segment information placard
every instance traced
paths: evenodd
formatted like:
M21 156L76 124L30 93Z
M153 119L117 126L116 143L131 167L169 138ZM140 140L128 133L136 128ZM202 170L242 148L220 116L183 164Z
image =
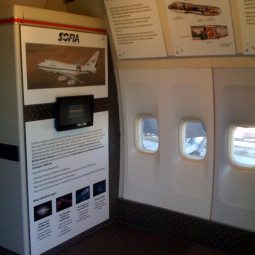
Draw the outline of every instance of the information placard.
M250 1L244 0L238 0L239 11L241 24L242 31L243 45L243 51L245 55L255 54L255 38L254 34L255 28L255 0L248 0Z
M108 148L108 112L95 113L94 124L92 127L77 129L70 131L57 132L54 128L54 119L30 122L26 122L27 169L29 208L30 235L32 255L38 255L106 220L109 218L109 213Z
M45 103L50 103L55 101L55 93L59 96L64 96L69 94L76 95L87 94L93 92L95 98L108 97L108 73L107 50L107 36L105 35L55 29L43 28L27 26L21 26L21 33L22 62L23 78L23 83L25 87L24 94L24 101L25 105Z
M141 0L131 0L127 1L123 0L104 0L105 5L113 36L113 38L119 59L141 58L162 57L168 56L167 55L165 44L156 0L149 0L145 1Z
M193 0L178 2L171 0L165 0L165 5L174 48L174 52L175 56L191 56L214 55L228 55L235 54L235 47L230 5L229 0Z
M102 222L109 219L109 185L108 124L108 112L101 112L93 113L93 125L86 127L58 132L55 127L54 103L58 97L67 97L76 98L82 95L92 95L96 98L108 96L107 49L107 35L91 34L55 29L21 26L21 36L25 129L28 196L31 255L39 255ZM85 110L86 102L80 104L75 101L70 101L68 109L65 113L70 118L80 117L91 112Z

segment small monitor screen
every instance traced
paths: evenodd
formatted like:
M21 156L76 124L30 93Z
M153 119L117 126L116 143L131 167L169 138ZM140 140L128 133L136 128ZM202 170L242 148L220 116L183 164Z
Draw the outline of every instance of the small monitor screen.
M84 116L84 105L82 104L79 104L75 105L69 105L69 118L73 118L82 117Z
M85 96L60 97L57 98L56 107L56 113L55 126L57 131L61 131L91 126L93 125L93 112L94 96L92 95L87 95Z

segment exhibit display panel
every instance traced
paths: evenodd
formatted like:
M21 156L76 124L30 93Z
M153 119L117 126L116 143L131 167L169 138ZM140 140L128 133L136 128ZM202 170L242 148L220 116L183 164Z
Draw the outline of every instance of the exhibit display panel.
M88 127L81 126L76 130L72 124L68 129L61 132L55 129L54 120L45 118L46 112L42 112L33 118L33 113L28 110L25 117L25 127L27 162L30 238L32 254L40 254L96 225L109 218L108 175L108 112L94 114L94 123ZM23 73L24 107L31 107L36 105L43 108L45 104L55 102L57 98L70 97L68 105L58 109L60 116L64 114L71 124L74 120L86 114L92 118L93 108L89 107L90 113L84 108L91 105L91 100L84 96L77 102L78 96L87 94L88 92L96 97L104 97L108 96L107 77L107 39L106 35L67 31L55 29L21 26L22 69ZM88 122L79 124L86 126Z
M83 32L84 29L77 30L78 26L63 26L58 27L57 23L38 22L30 20L29 25L23 24L29 21L16 19L1 20L0 32L10 36L1 39L1 46L10 49L5 52L1 50L1 65L6 72L1 72L1 100L4 104L5 113L0 116L3 127L0 137L0 154L2 169L5 173L2 188L4 194L8 193L14 198L12 205L6 204L6 208L0 211L2 217L7 218L6 211L21 212L14 227L10 228L4 223L1 229L1 246L20 254L39 255L99 224L109 219L109 114L107 110L94 112L94 99L108 98L108 60L107 37L104 30L87 28L90 33ZM29 13L35 9L15 6L8 11L18 14L23 11L29 17ZM14 196L9 187L4 181L15 178L14 182L18 196ZM47 11L36 9L40 16L47 16ZM97 26L97 20L92 18L91 23ZM55 20L58 21L58 13L55 12ZM8 229L4 236L3 229ZM9 71L4 68L8 64ZM47 23L48 27L42 27Z

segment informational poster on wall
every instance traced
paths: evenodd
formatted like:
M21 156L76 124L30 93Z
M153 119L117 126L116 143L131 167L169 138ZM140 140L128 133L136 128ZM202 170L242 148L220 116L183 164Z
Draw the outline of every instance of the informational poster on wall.
M254 54L255 54L255 38L254 34L255 28L255 0L238 0L240 18L242 31L243 45L243 50L245 55Z
M93 93L95 98L108 97L108 73L107 50L107 36L102 34L96 34L73 31L33 27L29 26L21 26L22 67L23 71L23 82L26 86L24 93L24 97L25 105L32 104L49 103L54 102L56 93L59 96L76 93L78 95Z
M144 58L161 57L166 57L167 55L161 24L158 11L157 2L156 0L149 0L145 1L141 0L131 0L127 1L123 0L104 0L105 5L113 37L114 43L117 51L118 59Z
M32 255L40 254L100 223L109 218L108 165L108 112L94 113L94 125L91 127L83 128L70 131L57 132L54 127L54 119L30 122L26 123L27 169L29 204L30 234Z
M37 35L34 42L28 30L32 33L38 28L26 27L21 29L22 43L24 109L31 109L25 111L25 126L27 170L29 213L31 255L39 255L102 222L109 219L109 176L108 133L108 111L93 113L93 125L91 126L57 132L55 125L55 118L48 118L50 110L54 116L54 111L49 106L46 110L42 110L49 102L54 103L57 97L63 97L93 94L99 97L107 94L107 81L105 77L107 59L106 55L106 42L101 38L106 38L101 35L89 35L83 45L81 43L83 36L77 33L80 44L74 47L76 32L70 32L63 37L68 42L70 37L71 45L62 42L58 45L38 42ZM67 117L71 119L82 117L86 112L82 104L76 105L71 102L67 112ZM49 31L49 36L46 32L42 37L48 38L57 31L49 29L44 30L39 28L42 32ZM77 59L77 55L84 60L70 64L71 59ZM97 72L100 77L94 78L85 76L96 75L92 72ZM63 60L60 56L69 54L68 60ZM91 45L89 39L97 43L100 38L100 43ZM85 73L80 75L75 72L79 73L86 69ZM69 85L67 81L75 81ZM101 42L105 47L99 47ZM32 109L40 109L34 112ZM58 31L57 35L63 32ZM84 59L87 54L88 58ZM100 63L103 67L99 67Z
M229 0L188 0L180 2L169 0L165 0L165 5L169 23L170 30L172 38L175 56L192 56L215 55L228 55L235 54L235 47L231 13Z

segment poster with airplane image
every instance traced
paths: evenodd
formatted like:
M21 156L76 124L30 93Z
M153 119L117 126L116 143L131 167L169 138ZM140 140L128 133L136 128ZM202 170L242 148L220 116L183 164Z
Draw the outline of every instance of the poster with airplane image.
M81 126L77 129L63 130L58 129L55 121L54 106L44 109L45 105L51 105L55 103L57 98L64 97L68 98L66 107L60 114L65 112L69 119L75 119L88 114L85 106L90 100L83 102L69 101L77 96L88 95L92 98L108 97L107 35L87 33L76 31L37 27L22 25L21 30L21 45L24 109L25 121L27 184L30 243L31 255L39 255L99 224L109 219L109 157L108 136L109 116L108 111L93 113L93 126ZM99 196L94 197L93 188L95 183ZM34 117L29 120L26 115ZM39 109L40 113L35 110Z
M176 57L187 56L226 55L235 54L235 46L234 37L230 7L230 3L229 0L223 0L225 1L217 0L212 1L210 0L197 0L181 1L165 0L165 6L168 18L169 26L174 49L174 54Z
M107 49L107 35L103 34L96 34L73 31L65 31L58 29L38 28L26 26L21 26L21 33L22 66L23 74L24 96L25 105L54 102L55 98L52 96L57 90L64 95L69 91L72 95L77 94L91 93L92 89L95 98L108 97L108 72Z
M29 89L56 88L72 86L92 86L105 85L105 50L100 48L81 47L38 44L26 43L27 84Z

